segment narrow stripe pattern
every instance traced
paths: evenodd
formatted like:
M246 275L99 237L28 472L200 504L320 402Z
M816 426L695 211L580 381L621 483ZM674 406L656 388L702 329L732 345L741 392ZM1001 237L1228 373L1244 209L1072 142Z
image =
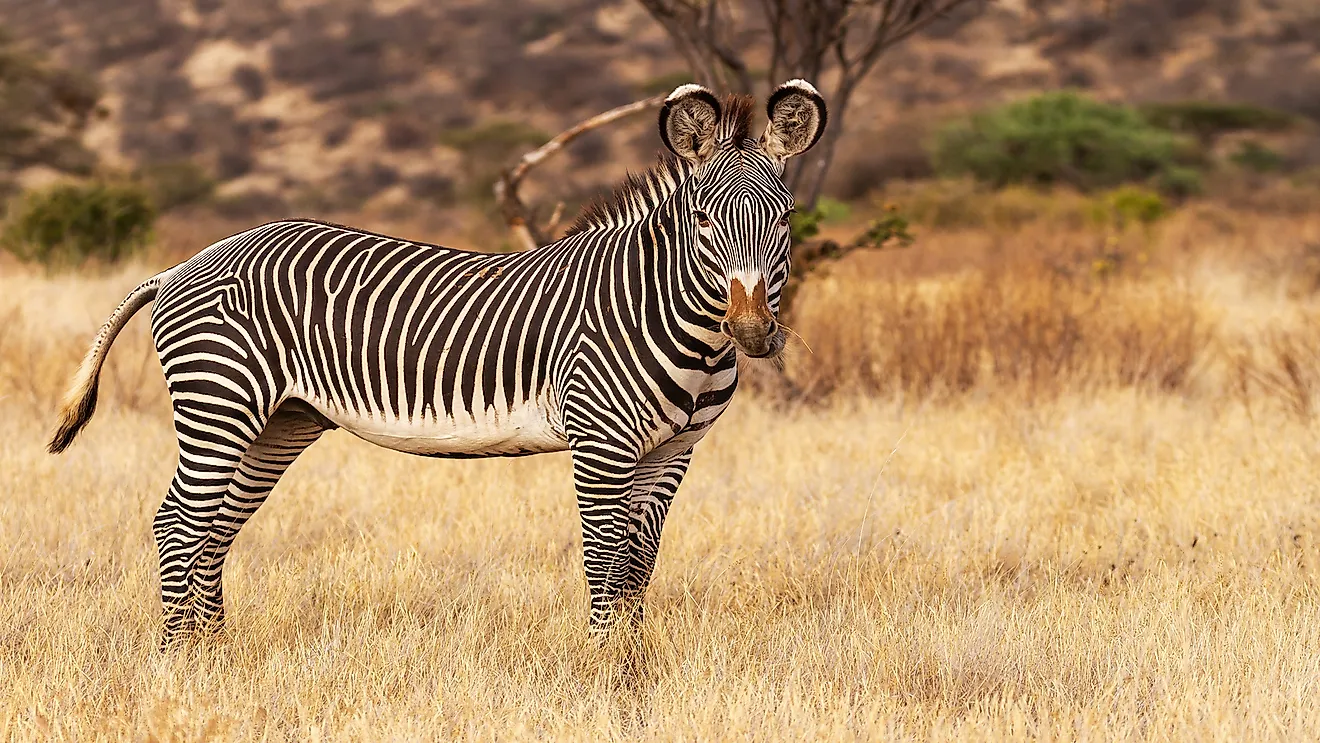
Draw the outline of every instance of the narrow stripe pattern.
M716 131L714 152L698 162L667 155L654 169L629 179L610 201L588 210L565 238L535 250L511 254L478 254L310 220L275 221L229 237L143 284L110 320L89 357L93 408L95 376L108 345L133 310L156 297L150 325L171 395L179 465L153 523L159 553L166 641L223 622L222 570L230 545L294 460L326 431L338 428L390 449L437 457L516 456L566 450L571 451L593 630L606 630L625 617L640 621L641 598L652 575L665 518L698 442L727 407L738 383L737 348L721 327L729 306L729 281L764 282L766 302L774 313L789 270L787 215L794 201L782 182L783 159L770 157L746 134L749 105L734 99L729 113ZM58 452L77 431L75 427L51 446Z

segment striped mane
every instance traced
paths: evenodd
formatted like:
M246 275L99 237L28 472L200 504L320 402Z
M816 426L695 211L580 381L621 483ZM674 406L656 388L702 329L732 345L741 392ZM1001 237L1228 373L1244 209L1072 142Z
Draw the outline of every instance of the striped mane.
M585 206L565 233L565 237L600 229L616 228L640 222L677 190L692 172L691 166L669 152L662 152L657 163L642 173L627 173L623 182L614 188L609 195L597 198ZM721 146L732 146L740 149L748 143L755 100L749 96L732 94L726 97L722 105L723 115L716 135Z

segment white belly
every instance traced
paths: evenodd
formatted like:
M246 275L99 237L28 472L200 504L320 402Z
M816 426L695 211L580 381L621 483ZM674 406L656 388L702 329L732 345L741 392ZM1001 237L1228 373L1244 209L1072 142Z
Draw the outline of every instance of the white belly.
M389 414L368 416L351 411L329 409L318 401L308 400L311 404L337 425L363 439L393 450L432 456L493 456L531 454L566 450L568 446L565 438L552 422L546 409L536 404L525 404L512 410L493 408L471 414L459 410L452 419L440 413L438 417L424 416L410 420L396 418Z

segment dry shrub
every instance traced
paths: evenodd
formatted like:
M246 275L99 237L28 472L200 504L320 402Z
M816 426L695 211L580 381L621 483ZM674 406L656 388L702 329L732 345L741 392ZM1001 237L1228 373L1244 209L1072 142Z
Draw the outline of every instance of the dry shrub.
M1313 311L1304 314L1298 329L1274 329L1259 343L1240 342L1230 355L1239 398L1249 412L1260 403L1279 405L1305 422L1313 417L1320 388L1320 341L1312 330L1320 319L1320 313Z
M866 283L827 278L805 295L794 324L812 353L793 368L796 383L811 398L842 391L947 399L978 390L1012 391L1029 400L1052 398L1066 390L1106 387L1132 387L1164 392L1182 392L1190 385L1212 334L1210 325L1189 298L1169 289L1144 294L1136 282L1098 282L1075 280L1043 270L1028 273L976 275L955 281L909 283L891 280Z

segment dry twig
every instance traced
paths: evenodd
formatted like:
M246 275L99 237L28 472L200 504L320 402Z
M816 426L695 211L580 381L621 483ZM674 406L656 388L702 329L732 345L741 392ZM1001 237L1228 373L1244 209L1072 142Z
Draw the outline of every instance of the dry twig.
M561 150L579 136L625 117L660 106L665 98L664 94L620 106L589 118L560 133L543 145L523 155L515 166L504 172L494 186L495 197L505 221L524 249L531 249L550 242L562 216L563 203L557 205L551 218L544 226L537 226L530 211L519 196L518 189L522 181L530 170Z

